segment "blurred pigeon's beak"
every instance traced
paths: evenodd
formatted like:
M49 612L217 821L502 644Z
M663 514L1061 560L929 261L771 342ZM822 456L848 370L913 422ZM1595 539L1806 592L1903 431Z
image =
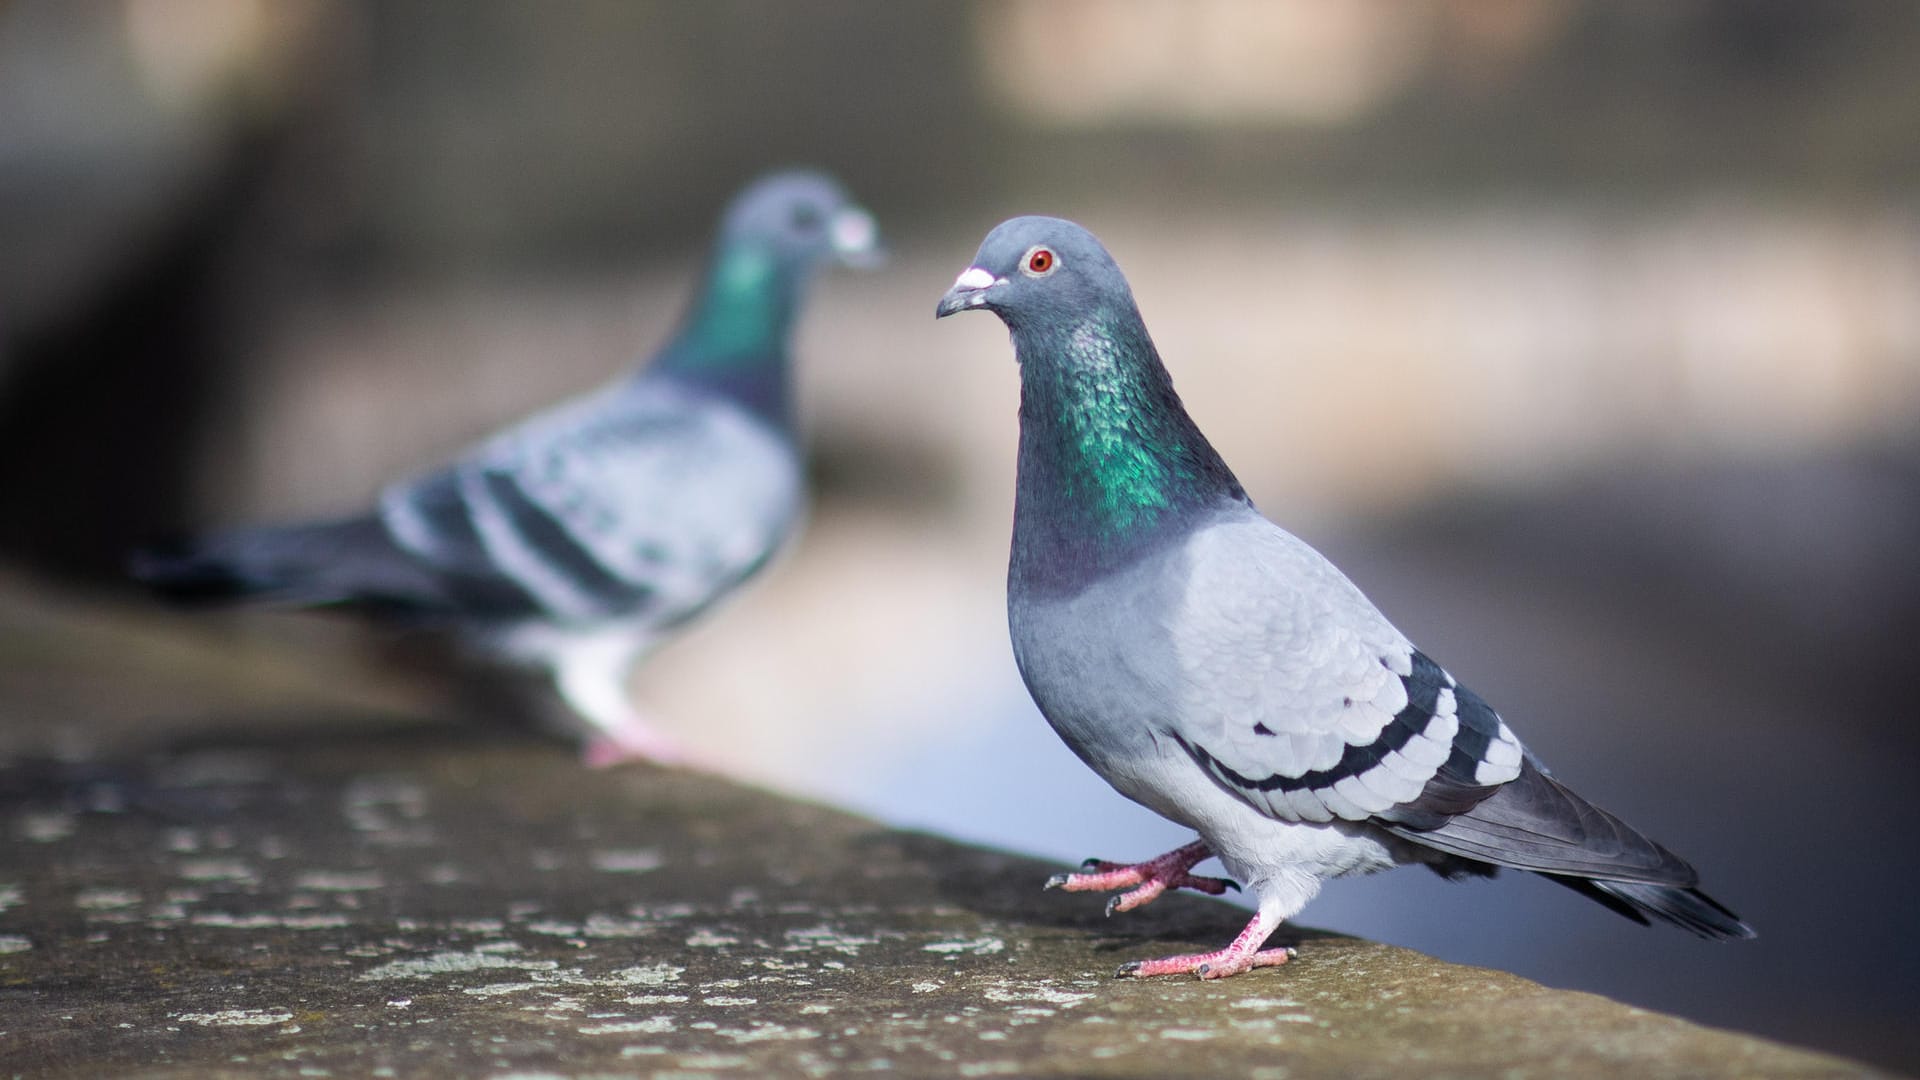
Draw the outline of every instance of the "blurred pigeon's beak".
M1004 283L1004 279L997 278L990 272L979 267L970 267L959 276L954 284L941 299L936 309L936 318L942 318L961 311L980 306L986 302L988 288Z
M876 223L869 213L857 207L848 207L836 212L829 225L832 249L835 256L842 265L858 269L872 269L884 263L886 256L885 248L880 241Z

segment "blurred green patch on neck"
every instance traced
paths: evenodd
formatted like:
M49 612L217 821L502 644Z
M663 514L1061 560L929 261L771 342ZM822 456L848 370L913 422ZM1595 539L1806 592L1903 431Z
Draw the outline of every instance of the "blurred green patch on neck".
M716 363L777 350L788 320L788 291L772 254L757 248L736 246L723 249L712 270L687 335L699 346L698 354Z

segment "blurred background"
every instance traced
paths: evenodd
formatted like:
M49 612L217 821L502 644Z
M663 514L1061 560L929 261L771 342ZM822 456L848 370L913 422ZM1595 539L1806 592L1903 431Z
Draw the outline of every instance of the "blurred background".
M801 162L831 169L878 214L895 256L882 272L823 279L799 334L799 378L818 501L805 537L748 595L657 656L634 687L670 730L744 775L904 823L1063 860L1143 857L1185 841L1179 830L1117 797L1061 748L1027 700L1011 661L1002 614L1018 382L1003 328L986 316L934 324L931 309L989 227L1016 212L1068 215L1098 232L1122 264L1189 407L1267 513L1329 554L1426 650L1497 705L1563 779L1695 861L1709 888L1759 927L1759 943L1717 946L1634 926L1534 878L1450 886L1415 871L1330 886L1302 919L1732 1027L1920 1070L1913 816L1920 738L1911 701L1920 597L1920 6L1897 2L1490 0L707 3L243 0L0 0L0 588L16 613L82 600L186 634L208 621L154 612L116 582L126 547L170 529L353 510L388 481L521 414L611 378L670 331L721 203L763 168ZM233 635L356 648L338 623L283 617L218 623ZM57 709L13 708L11 746L55 746L74 735Z

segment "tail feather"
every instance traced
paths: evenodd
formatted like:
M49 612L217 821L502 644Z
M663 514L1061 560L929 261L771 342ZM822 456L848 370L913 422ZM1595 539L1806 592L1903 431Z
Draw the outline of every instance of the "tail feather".
M1698 875L1688 862L1548 776L1529 755L1518 778L1499 787L1473 807L1426 829L1398 823L1384 825L1392 833L1459 859L1535 872L1644 925L1657 919L1710 939L1753 938L1755 932L1725 907L1696 888Z
M240 603L286 606L316 606L351 602L390 606L413 606L433 601L442 590L431 574L396 547L375 518L368 517L336 522L230 530L151 546L132 553L128 567L131 575L164 597L181 603L218 605Z
M1651 917L1710 940L1755 939L1756 932L1733 912L1697 888L1685 888L1544 874L1546 878L1576 891L1620 914L1644 925L1649 924Z
M263 564L249 565L250 560L234 557L223 538L175 538L135 550L129 557L127 567L129 575L167 599L178 603L215 605L247 601L270 602L282 586L279 575Z

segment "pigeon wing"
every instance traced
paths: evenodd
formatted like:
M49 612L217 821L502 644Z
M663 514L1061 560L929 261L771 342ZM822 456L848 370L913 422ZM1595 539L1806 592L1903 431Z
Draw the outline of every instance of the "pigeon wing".
M657 380L622 385L546 412L481 444L474 452L443 470L393 486L382 495L380 514L397 544L428 564L467 581L509 586L526 596L539 615L567 622L642 615L666 626L690 616L763 564L790 529L800 510L799 464L785 437L730 403Z
M1367 821L1407 840L1457 858L1538 872L1641 922L1655 917L1711 938L1750 937L1752 930L1696 887L1696 871L1678 856L1553 779L1485 701L1412 646L1336 568L1302 542L1260 518L1200 530L1188 546L1184 601L1171 626L1184 701L1171 733L1215 783L1270 816L1289 821Z
M1337 569L1305 543L1250 513L1197 531L1186 547L1188 576L1169 628L1182 701L1171 733L1214 781L1263 812L1287 821L1364 821L1392 813L1412 824L1433 826L1469 808L1520 773L1523 748L1493 710L1407 641Z

